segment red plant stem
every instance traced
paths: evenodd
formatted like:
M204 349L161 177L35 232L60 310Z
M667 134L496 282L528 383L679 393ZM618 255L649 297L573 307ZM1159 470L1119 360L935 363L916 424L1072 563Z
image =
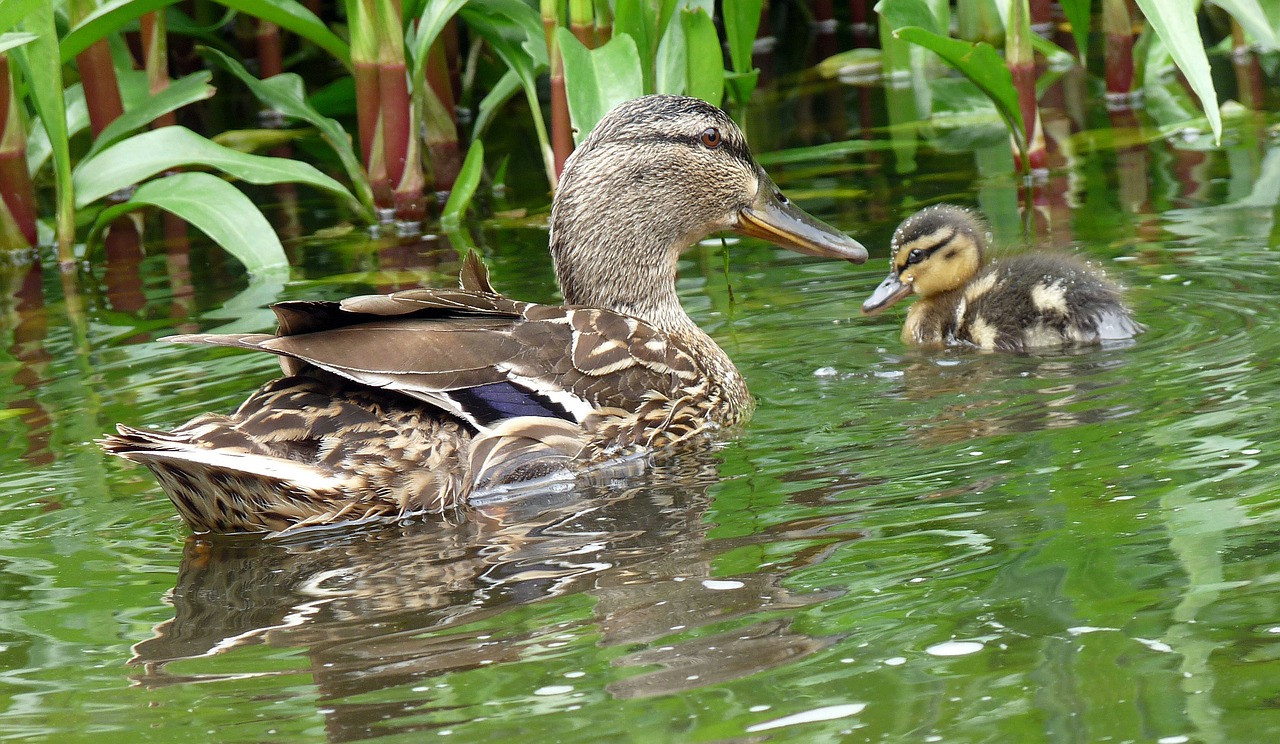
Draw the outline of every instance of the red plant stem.
M596 0L595 5L594 21L596 42L597 46L603 46L611 40L613 27L613 17L609 3L605 0Z
M30 247L37 242L35 193L27 168L25 143L26 139L20 110L13 90L7 56L0 53L0 192L6 209Z
M1030 22L1032 29L1041 32L1049 31L1053 27L1052 10L1052 0L1030 0Z
M1044 169L1047 165L1043 134L1040 129L1040 121L1035 87L1036 75L1034 56L1030 42L1028 0L1013 0L1010 10L1008 28L1006 34L1006 61L1018 99L1027 153L1028 162L1024 164L1024 173L1027 168L1034 170Z
M97 41L76 57L76 64L80 74L89 115L91 131L95 138L99 136L103 129L123 113L123 107L108 45L105 40Z
M135 313L147 306L140 273L140 265L143 258L140 236L132 216L125 215L112 223L103 237L103 245L106 262L104 281L106 288L106 298L112 309L121 312Z
M1035 69L1033 64L1016 64L1009 67L1015 89L1018 95L1019 106L1023 119L1024 135L1029 146L1033 136L1037 112L1035 89Z
M815 40L814 48L812 54L814 64L821 60L834 55L838 50L836 39L837 22L834 16L834 9L832 0L814 0L812 9L814 20L811 25Z
M383 150L388 176L392 184L398 184L404 173L407 149L410 135L410 98L407 83L406 68L403 62L378 64L379 88L382 119Z
M1135 68L1133 58L1133 46L1132 23L1126 0L1103 0L1102 26L1104 31L1106 44L1105 67L1106 92L1109 97L1123 100L1129 96L1134 86Z
M170 83L168 60L167 41L162 16L155 11L143 15L140 19L140 34L143 46L145 66L148 78L149 92L154 95L167 88ZM151 124L152 128L160 128L177 124L175 112L167 112L154 120Z
M457 26L457 18L453 18L446 24L441 34L444 44L449 76L449 81L453 99L455 102L461 99L463 91L462 75L463 71L462 57Z
M869 18L867 0L850 0L850 16L851 22L850 26L853 36L853 48L868 48L872 46L872 28Z
M557 178L561 175L565 162L574 149L573 136L563 73L563 62L558 45L555 40L555 32L559 22L557 17L543 15L544 32L547 39L550 61L551 127L551 135L554 165Z
M556 174L557 178L562 174L564 165L574 148L572 129L568 107L564 78L562 73L551 78L551 114L552 144Z
M1231 24L1233 47L1231 55L1237 83L1238 94L1241 103L1249 109L1258 110L1263 104L1264 92L1262 69L1256 55L1252 53L1243 30L1238 21L1233 18Z
M283 72L283 58L281 38L279 26L271 22L259 19L256 35L256 41L260 78L267 79Z
M357 109L357 122L361 160L367 167L371 164L379 111L379 87L378 68L376 63L356 61L353 65L353 77L355 85Z
M451 191L461 167L462 158L457 135L456 106L448 66L447 48L443 39L437 39L430 49L425 72L427 85L440 103L441 114L438 118L447 120L428 122L427 130L428 134L427 143L429 160L432 165L435 191Z

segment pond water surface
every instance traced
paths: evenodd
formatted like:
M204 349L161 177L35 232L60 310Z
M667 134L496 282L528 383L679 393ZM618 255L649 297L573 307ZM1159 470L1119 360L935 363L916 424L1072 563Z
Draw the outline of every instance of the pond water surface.
M1260 122L1220 150L1146 134L1126 144L1080 134L1069 157L1038 190L1035 245L1079 251L1124 285L1148 332L1127 346L1028 356L906 350L898 340L902 310L865 320L857 308L887 271L887 241L896 223L923 204L947 200L986 209L999 243L1020 244L1023 225L1003 134L988 126L977 142L932 138L855 154L762 158L790 197L871 247L868 266L818 262L750 241L730 241L727 281L719 239L690 253L681 266L683 303L743 369L760 404L752 423L723 445L482 507L466 517L320 534L284 542L190 537L148 471L105 456L92 441L119 422L169 427L207 410L229 410L278 369L269 357L153 342L173 332L270 328L269 302L453 282L457 255L447 243L311 236L288 243L298 265L291 277L249 279L198 241L189 255L156 242L140 264L115 255L69 285L53 272L17 273L9 289L0 355L0 738L12 740L257 741L451 740L1255 742L1280 740L1280 324L1274 306L1280 291L1280 140ZM474 232L499 288L522 299L555 300L541 214L492 220ZM792 101L756 145L765 150L822 142ZM860 91L835 89L818 102L858 113ZM868 143L887 143L886 130L865 130Z

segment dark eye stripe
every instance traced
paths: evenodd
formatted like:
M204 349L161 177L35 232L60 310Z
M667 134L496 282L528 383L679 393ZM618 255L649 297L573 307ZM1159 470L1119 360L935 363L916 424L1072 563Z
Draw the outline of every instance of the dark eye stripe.
M918 264L931 257L933 253L951 243L954 239L956 235L956 231L952 229L947 234L925 248L916 247L911 250L921 250L925 253ZM898 266L898 272L904 271L908 265L905 257ZM911 251L907 251L907 256L909 256Z

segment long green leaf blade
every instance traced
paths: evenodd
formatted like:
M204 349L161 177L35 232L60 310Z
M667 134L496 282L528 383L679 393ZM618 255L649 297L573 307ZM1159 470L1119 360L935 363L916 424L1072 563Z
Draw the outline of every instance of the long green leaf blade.
M566 65L564 70L570 115L575 132L575 144L580 144L604 115L615 106L643 94L638 48L628 33L618 33L606 44L594 50L587 50L568 29L559 28L556 36Z
M160 116L192 103L211 98L217 90L208 84L212 76L209 71L200 71L170 83L168 87L125 110L124 114L109 124L95 140L85 157L89 158L118 141L132 132L142 128Z
M0 3L0 33L8 32L16 27L19 23L42 7L49 5L48 0L5 0Z
M427 0L418 19L417 30L409 45L412 56L412 79L420 80L424 74L428 54L432 45L450 19L466 4L467 0Z
M304 6L294 0L217 0L221 5L269 21L310 41L329 53L350 70L350 47ZM101 6L75 26L61 41L62 61L68 62L93 43L120 29L145 14L173 5L179 0L116 0Z
M239 62L216 50L205 48L202 53L241 80L261 102L288 117L302 120L316 127L322 137L338 156L351 180L364 212L365 219L372 220L374 209L374 201L367 174L355 153L350 136L336 120L323 116L308 103L301 78L293 73L284 73L262 81L249 73Z
M172 126L135 135L108 148L78 165L74 176L77 206L83 207L103 197L171 169L195 166L213 168L250 183L267 184L286 182L301 183L334 193L354 202L354 198L341 184L309 164L294 160L254 155L225 147L183 127Z
M1200 100L1201 106L1208 119L1216 143L1220 143L1222 131L1221 115L1206 53L1198 28L1193 4L1182 0L1136 0L1139 7L1155 32L1169 51L1173 59Z
M447 231L455 230L460 226L461 220L469 206L479 185L483 170L484 148L481 139L474 139L471 144L441 217L441 225Z
M547 66L547 49L539 16L531 7L518 0L472 0L458 12L473 33L482 38L517 76L530 108L549 183L556 184L554 158L537 94L537 77Z
M73 245L75 237L74 210L74 199L62 77L53 12L53 5L39 4L24 18L22 30L35 35L36 39L13 50L14 57L22 67L30 92L31 99L37 113L45 123L54 159L56 203L56 232L60 262L68 266L73 260ZM14 0L13 5L22 4Z
M702 8L681 11L681 24L686 42L686 95L704 99L717 107L722 103L724 91L724 65L717 32L712 18Z
M752 51L761 16L763 0L739 0L723 4L723 17L733 70L739 73L749 73L752 68Z
M27 43L38 38L33 34L18 32L0 33L0 55L12 49Z
M1280 44L1277 37L1277 30L1270 25L1266 13L1257 0L1215 0L1214 4L1225 10L1263 47L1268 50L1275 50Z
M1092 0L1060 0L1061 6L1070 24L1081 64L1084 65L1086 61L1091 18L1090 8Z
M143 184L129 201L101 211L90 234L95 235L124 213L151 206L173 213L203 232L240 261L252 273L266 272L288 266L282 246L276 233L258 208L247 196L230 184L212 175L203 173L181 173Z

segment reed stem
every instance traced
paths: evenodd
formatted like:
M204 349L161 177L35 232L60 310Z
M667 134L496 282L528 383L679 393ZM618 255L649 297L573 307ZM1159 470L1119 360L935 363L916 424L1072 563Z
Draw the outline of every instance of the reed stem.
M27 169L26 154L26 135L22 111L17 100L6 54L0 54L0 195L3 212L0 216L0 249L9 250L33 246L38 240L36 225L37 215L34 188Z

